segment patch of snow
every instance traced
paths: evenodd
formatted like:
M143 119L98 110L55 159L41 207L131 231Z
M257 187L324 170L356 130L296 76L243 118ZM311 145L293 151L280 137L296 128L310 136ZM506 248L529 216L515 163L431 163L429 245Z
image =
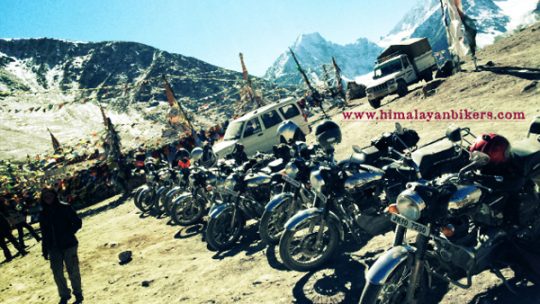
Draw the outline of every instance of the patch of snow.
M528 24L533 23L536 19L533 12L537 6L538 0L501 0L493 2L502 9L503 14L509 17L511 21L507 24L506 31L512 31L518 28L519 26Z
M28 68L27 64L27 60L20 60L16 59L15 61L9 63L4 69L9 72L18 78L24 81L30 88L34 90L38 90L42 89L38 82L35 74Z
M48 70L45 76L45 77L50 90L52 87L59 88L59 85L62 80L64 75L64 71L61 66L58 65L52 68L53 69Z

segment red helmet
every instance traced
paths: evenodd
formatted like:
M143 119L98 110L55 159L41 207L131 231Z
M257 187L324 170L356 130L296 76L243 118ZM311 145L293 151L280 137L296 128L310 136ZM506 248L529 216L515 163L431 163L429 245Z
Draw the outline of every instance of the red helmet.
M510 153L510 144L508 140L504 137L500 135L493 133L488 134L484 134L480 135L470 147L470 152L477 151L482 152L486 154L490 157L490 163L495 164L500 164L505 162L509 159Z

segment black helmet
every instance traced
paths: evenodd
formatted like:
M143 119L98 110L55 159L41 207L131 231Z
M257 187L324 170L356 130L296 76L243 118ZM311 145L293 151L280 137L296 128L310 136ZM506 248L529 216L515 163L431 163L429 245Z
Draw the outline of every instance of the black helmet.
M298 126L293 122L289 120L285 120L287 121L283 121L278 127L277 130L277 134L280 139L281 140L285 142L283 143L292 143L292 142L297 139L295 138L300 130Z
M240 153L244 151L244 145L240 143L235 143L234 150L234 152L236 152Z
M291 156L291 148L285 144L280 144L278 145L273 147L274 155L276 158L280 158L285 160L286 161L290 160Z
M326 150L332 148L332 146L341 142L341 131L339 126L334 122L330 120L324 120L316 126L315 132L316 140L319 145Z
M186 158L189 159L190 157L190 153L184 148L180 148L176 153L176 159L178 160Z

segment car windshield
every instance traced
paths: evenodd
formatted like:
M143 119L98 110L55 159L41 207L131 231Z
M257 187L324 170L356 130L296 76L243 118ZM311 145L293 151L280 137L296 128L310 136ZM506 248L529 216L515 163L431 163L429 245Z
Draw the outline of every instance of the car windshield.
M232 140L239 139L241 136L242 129L244 124L244 122L240 121L235 121L237 122L233 122L228 126L226 131L224 135L224 140Z
M401 62L399 58L398 58L391 60L375 67L374 74L374 78L376 79L393 73L401 70L402 68Z

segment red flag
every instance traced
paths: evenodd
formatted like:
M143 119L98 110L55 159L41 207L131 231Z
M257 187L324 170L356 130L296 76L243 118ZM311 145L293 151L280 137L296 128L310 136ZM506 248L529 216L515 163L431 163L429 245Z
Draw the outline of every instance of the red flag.
M176 99L173 92L172 88L169 83L163 75L164 86L165 84L166 96L169 104L171 108L168 114L169 123L174 126L181 126L185 129L189 130L193 130L193 127L186 114L182 108L180 104Z
M176 100L172 89L168 81L163 76L164 83L165 85L166 95L169 105L172 107L179 104L178 103L177 100Z

